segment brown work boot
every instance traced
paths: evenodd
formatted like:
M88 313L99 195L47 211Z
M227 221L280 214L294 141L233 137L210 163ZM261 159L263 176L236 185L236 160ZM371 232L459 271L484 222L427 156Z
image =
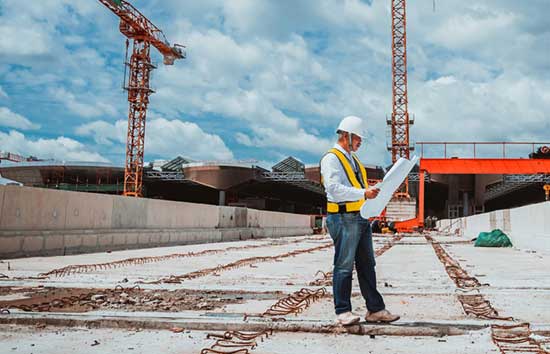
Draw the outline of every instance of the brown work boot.
M387 310L385 309L380 311L372 313L370 311L366 313L365 319L367 322L374 323L388 323L393 322L401 318L400 317L399 315L392 314Z
M351 312L347 312L337 315L336 323L346 326L354 324L359 322L361 317L356 315Z

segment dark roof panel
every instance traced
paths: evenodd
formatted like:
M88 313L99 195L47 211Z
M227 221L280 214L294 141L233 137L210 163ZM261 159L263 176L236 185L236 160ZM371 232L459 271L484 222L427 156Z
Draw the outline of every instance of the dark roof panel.
M278 163L272 167L273 172L304 172L305 168L305 165L300 161L292 157L287 157L287 158Z

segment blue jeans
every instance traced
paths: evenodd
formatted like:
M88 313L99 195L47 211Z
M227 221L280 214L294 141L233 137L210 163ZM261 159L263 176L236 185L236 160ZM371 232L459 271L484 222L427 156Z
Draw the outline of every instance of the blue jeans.
M328 214L326 224L334 243L335 248L333 278L333 294L336 314L347 312L352 310L350 299L351 295L353 266L355 262L361 293L366 302L367 309L371 312L376 312L386 308L382 297L377 288L375 266L375 260L370 222L362 218L359 213L343 213L341 214Z

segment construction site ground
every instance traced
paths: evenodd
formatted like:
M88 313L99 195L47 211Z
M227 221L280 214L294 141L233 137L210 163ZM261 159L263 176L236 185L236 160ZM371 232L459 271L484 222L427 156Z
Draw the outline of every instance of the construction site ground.
M0 264L0 353L249 353L441 353L544 353L550 349L550 254L515 248L475 248L472 241L455 235L432 232L423 234L374 236L379 290L384 296L388 310L401 315L401 320L391 324L372 324L364 322L344 328L334 323L331 278L333 251L331 238L327 235L265 239L53 257L41 257L4 260ZM356 313L364 316L366 309L354 276L352 303Z

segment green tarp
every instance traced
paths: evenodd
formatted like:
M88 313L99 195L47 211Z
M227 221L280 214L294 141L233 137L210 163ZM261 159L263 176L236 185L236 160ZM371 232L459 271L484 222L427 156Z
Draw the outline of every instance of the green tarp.
M496 229L490 232L483 232L479 233L474 246L477 247L512 247L512 244L510 240L507 235L503 233L500 229Z

